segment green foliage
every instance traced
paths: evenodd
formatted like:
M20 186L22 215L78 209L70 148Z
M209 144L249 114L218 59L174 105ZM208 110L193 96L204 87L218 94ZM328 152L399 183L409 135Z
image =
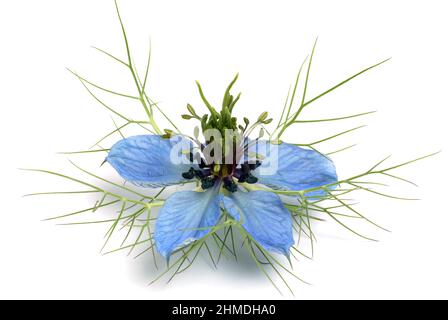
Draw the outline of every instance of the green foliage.
M94 182L84 180L48 170L28 169L28 170L58 177L82 186L84 190L45 192L41 192L28 195L80 195L93 194L98 196L94 204L84 209L50 218L47 220L74 218L90 213L96 216L99 211L107 209L115 213L114 218L64 223L65 225L82 224L107 224L108 228L105 237L104 250L111 237L124 230L124 235L119 247L105 252L127 251L129 255L136 250L140 250L136 257L146 253L152 254L156 268L158 259L154 250L153 229L158 207L163 206L165 188L161 188L155 196L150 196L92 173L72 163L79 170ZM431 156L433 154L381 169L379 168L387 158L362 173L331 184L305 190L275 190L243 182L242 186L248 190L266 190L277 194L290 196L284 205L291 213L298 239L297 243L291 250L291 257L297 259L295 254L307 258L312 258L316 236L313 230L313 223L324 221L326 217L358 236L370 240L374 240L354 230L345 220L350 219L363 220L379 228L386 230L359 212L354 203L345 197L356 192L363 192L395 199L406 199L377 190L384 183L370 179L379 177L413 183L390 172L407 165ZM249 119L243 118L243 123L238 123L232 112L241 95L233 96L231 90L238 78L238 73L225 90L220 112L206 99L201 85L197 82L199 93L208 112L200 116L190 104L186 105L188 113L181 116L187 120L199 120L202 131L212 128L222 131L226 129L238 129L242 135L249 136L256 127L260 128L258 138L263 137L267 133L273 143L280 143L284 133L293 125L348 120L371 114L373 111L333 118L308 120L300 118L304 109L317 100L362 74L386 62L388 59L360 71L311 99L306 98L312 63L317 41L313 47L309 60L305 59L299 70L293 88L289 91L278 122L272 133L266 128L272 121L267 112L262 112L251 126ZM132 59L129 43L120 13L116 5L127 57L123 60L101 49L95 48L127 69L135 86L136 94L123 93L102 87L71 71L94 99L123 123L114 123L115 129L97 140L89 150L67 152L63 154L92 155L107 153L110 149L100 146L107 138L119 135L124 136L122 130L129 126L137 126L143 131L168 137L181 133L176 126L166 115L161 107L150 98L146 91L151 50L149 50L143 81L139 76ZM189 268L196 260L200 252L205 250L213 265L217 266L223 257L237 261L244 249L259 270L264 273L274 287L281 291L273 276L273 272L292 294L293 290L284 275L290 276L299 281L304 281L291 271L291 261L283 262L278 257L263 249L245 230L240 223L231 218L228 213L222 210L220 222L202 238L177 251L164 271L159 274L151 283L167 275L169 281ZM99 90L109 94L136 101L141 105L146 119L133 119L118 112L95 95L93 90ZM293 144L314 149L319 145L361 128L358 126L308 143L293 141ZM306 60L308 62L302 95L298 106L294 107L299 87L299 82ZM163 117L171 124L172 128L161 130L158 125L156 117ZM306 194L317 190L325 190L325 197L309 199ZM307 238L311 247L311 253L304 252L302 242ZM325 154L328 155L347 150L350 146ZM195 127L194 136L197 140L199 134L199 127Z

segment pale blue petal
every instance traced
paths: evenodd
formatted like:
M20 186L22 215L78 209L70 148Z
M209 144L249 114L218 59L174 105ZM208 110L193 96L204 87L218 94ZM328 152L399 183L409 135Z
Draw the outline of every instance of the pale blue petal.
M169 139L164 139L157 135L139 135L126 138L119 141L113 145L106 159L124 179L140 186L149 187L159 187L182 183L187 181L182 177L182 173L188 170L192 166L188 164L175 164L171 159L170 154L175 143Z
M321 186L334 183L338 181L336 170L332 161L327 157L313 150L306 149L286 143L275 145L268 143L265 152L266 159L262 161L262 165L253 174L259 178L259 183L266 185L275 189L292 190L302 190ZM276 172L270 172L267 174L263 174L264 168L272 163L278 159ZM323 190L311 192L305 195L309 197L318 197L326 194ZM278 148L275 152L273 148Z
M280 198L274 193L263 191L258 191L246 192L238 191L227 197L223 197L224 207L235 220L242 222L242 225L247 231L263 248L284 254L284 255L289 256L290 247L294 244L291 214L284 206Z
M160 254L166 258L170 256L172 252L202 237L210 232L210 228L216 225L220 216L220 207L221 197L218 193L218 189L214 188L204 192L186 191L176 192L167 199L160 211L156 221L154 237L156 247Z

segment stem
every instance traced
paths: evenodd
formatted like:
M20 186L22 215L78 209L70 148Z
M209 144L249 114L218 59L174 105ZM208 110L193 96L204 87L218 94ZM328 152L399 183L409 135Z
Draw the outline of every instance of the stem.
M145 101L143 93L138 81L135 70L134 70L128 41L126 33L119 10L118 5L116 0L115 0L115 4L118 17L121 27L125 43L128 61L127 65L131 73L138 91L139 96L139 100L144 108L147 115L150 123L153 128L158 135L162 134L162 132L154 120L152 112L149 110L148 106Z

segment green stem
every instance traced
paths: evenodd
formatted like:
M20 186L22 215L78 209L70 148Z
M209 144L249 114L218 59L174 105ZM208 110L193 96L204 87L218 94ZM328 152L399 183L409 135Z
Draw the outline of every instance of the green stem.
M117 2L115 1L116 10L121 27L125 43L127 56L128 60L128 64L127 65L130 71L133 78L138 91L139 99L148 117L149 121L151 125L154 129L157 134L161 135L162 132L154 120L153 115L150 111L145 101L143 93L138 81L135 70L134 71L131 55L128 41L126 33L119 10Z

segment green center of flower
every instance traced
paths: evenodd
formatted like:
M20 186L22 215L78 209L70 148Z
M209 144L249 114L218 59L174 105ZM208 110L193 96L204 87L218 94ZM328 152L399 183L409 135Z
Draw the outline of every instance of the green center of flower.
M193 140L198 144L200 151L192 152L188 154L189 160L192 165L188 171L182 173L182 177L186 179L191 179L195 178L200 180L202 189L207 189L212 187L218 182L222 182L225 189L231 192L237 191L237 183L256 183L258 180L251 172L261 165L261 161L248 161L244 160L249 148L250 143L248 137L258 126L261 126L258 139L262 137L264 133L263 125L268 124L272 121L267 112L262 112L259 116L256 122L251 125L249 120L244 116L243 123L239 124L237 118L232 115L236 102L240 99L241 93L234 97L230 92L232 87L238 78L238 73L225 90L220 112L207 100L200 84L196 81L201 98L209 112L200 116L190 104L187 104L187 109L189 113L181 116L186 120L195 119L199 121L203 136L205 137L205 143L199 143L199 127L196 127ZM216 150L222 151L217 160L212 151L208 156L204 154L211 145ZM211 136L210 131L217 132L220 136L218 140L215 135ZM171 134L166 132L168 137ZM227 134L232 131L231 135Z

